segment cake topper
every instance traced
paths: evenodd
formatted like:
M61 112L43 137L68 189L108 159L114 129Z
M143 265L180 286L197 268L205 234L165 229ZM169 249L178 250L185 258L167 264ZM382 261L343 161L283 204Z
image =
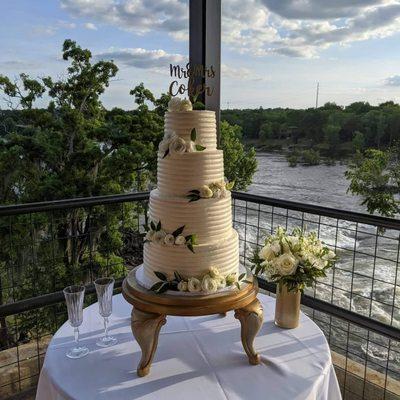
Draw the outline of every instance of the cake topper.
M169 94L173 97L180 95L187 95L191 99L193 103L196 103L198 96L203 93L207 96L212 96L215 88L204 83L198 84L196 78L215 78L216 73L213 65L206 67L202 65L188 63L184 66L170 64L170 74L171 78L174 78L169 87ZM183 79L188 80L187 84L178 82Z

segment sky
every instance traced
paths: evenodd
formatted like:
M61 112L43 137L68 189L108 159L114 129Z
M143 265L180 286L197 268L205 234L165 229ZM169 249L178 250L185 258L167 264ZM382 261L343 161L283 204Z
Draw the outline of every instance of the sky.
M400 0L222 0L222 108L290 107L295 108L314 107L317 81L320 85L319 105L330 101L344 106L356 101L367 101L374 105L389 100L400 102ZM34 77L51 76L64 77L67 64L61 57L62 42L67 38L75 40L81 47L91 49L94 60L113 59L119 68L119 72L101 99L106 107L134 108L133 98L129 94L130 89L142 82L157 95L168 90L170 80L169 63L186 65L188 52L188 0L2 0L2 20L0 26L0 73L14 79L22 71ZM37 106L44 105L48 99L43 99ZM6 106L0 98L0 107Z

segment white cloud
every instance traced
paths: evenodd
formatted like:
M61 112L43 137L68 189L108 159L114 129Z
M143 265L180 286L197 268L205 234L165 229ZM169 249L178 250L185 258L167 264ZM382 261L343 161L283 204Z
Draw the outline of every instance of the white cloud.
M33 27L32 32L34 35L41 36L52 36L56 34L58 30L64 29L71 30L76 28L76 24L72 22L62 20L58 20L57 22L52 25L38 25Z
M400 85L400 75L394 75L389 77L384 80L384 86L399 87Z
M170 54L161 49L157 50L148 50L141 48L127 48L123 49L115 48L110 48L109 50L96 54L94 58L105 60L114 60L116 64L120 63L125 66L153 70L163 73L170 73L168 68L170 63L175 64L180 64L184 65L187 61L187 57L179 54Z
M221 74L224 78L226 77L234 79L237 81L245 80L248 81L263 81L268 79L257 74L253 71L247 68L241 67L233 67L222 63L221 68Z
M348 45L354 42L394 35L400 28L400 0L230 0L223 2L223 43L231 49L240 53L261 56L276 54L292 57L316 57L323 50L333 45ZM166 32L176 40L186 40L188 35L188 0L160 0L156 1L134 0L60 0L62 7L74 17L89 18L93 21L107 24L140 34L156 31Z
M84 27L89 30L97 30L97 26L94 24L90 22L88 22L84 24Z
M160 0L154 1L134 0L60 0L62 9L63 8L75 17L83 17L117 26L129 31L134 31L142 34L154 30L166 31L172 33L181 31L187 29L188 9L187 0Z

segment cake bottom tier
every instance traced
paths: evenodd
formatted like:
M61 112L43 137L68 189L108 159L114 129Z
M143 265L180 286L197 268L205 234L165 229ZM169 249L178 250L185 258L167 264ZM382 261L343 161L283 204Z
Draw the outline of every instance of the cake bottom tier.
M168 246L152 243L145 243L144 250L143 275L148 282L155 282L159 281L154 272L156 271L164 273L167 277L172 279L176 270L182 277L187 279L191 277L200 278L207 273L211 267L217 268L222 276L226 276L239 271L239 251L238 234L233 228L231 235L215 243L199 245L194 247L194 254L185 246Z

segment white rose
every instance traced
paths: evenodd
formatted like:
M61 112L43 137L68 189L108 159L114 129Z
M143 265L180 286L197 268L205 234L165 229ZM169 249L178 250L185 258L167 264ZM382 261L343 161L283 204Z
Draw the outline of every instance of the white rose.
M265 276L267 281L273 281L274 279L272 277L277 274L276 268L267 261L264 261L261 265L265 267L264 274Z
M184 236L180 235L178 235L175 239L175 244L178 245L184 245L186 244L186 240Z
M213 198L217 198L217 199L221 197L221 191L220 189L216 189L213 193Z
M217 291L218 289L218 281L212 278L208 275L207 275L202 278L201 286L202 290L209 293L213 293Z
M275 254L270 245L266 245L261 249L259 253L259 257L265 260L270 261L275 258Z
M164 140L169 142L171 139L178 136L175 132L171 131L167 131L169 132L165 132L163 139Z
M220 189L221 191L225 189L226 188L226 184L225 181L218 181L220 182L215 182L214 184L216 188Z
M184 139L178 136L177 136L173 138L172 138L169 145L169 150L171 154L182 154L186 152L186 143Z
M155 233L153 230L150 230L146 233L145 240L152 241Z
M178 283L177 287L179 291L184 292L188 291L188 282L182 280Z
M210 267L209 270L208 275L212 278L216 278L220 276L219 270L215 267Z
M195 144L194 142L190 140L191 141L186 142L186 151L190 153L194 152L196 151Z
M206 185L204 185L199 189L200 193L200 197L205 198L211 198L213 195L213 193L211 189Z
M221 193L220 198L227 198L229 193L229 191L225 189L221 190Z
M276 255L281 252L281 246L279 241L274 241L276 242L271 243L270 247L271 249Z
M295 236L287 236L287 238L286 238L289 243L293 246L295 246L299 244L299 237Z
M279 274L283 276L290 275L294 274L297 268L299 262L298 261L291 253L286 253L279 256L276 260L275 259L273 264Z
M168 149L169 147L169 141L165 139L163 139L159 144L159 150L161 153L165 153Z
M156 231L153 236L153 240L154 242L159 244L164 243L164 239L166 235L165 231L161 230L157 231Z
M329 252L322 257L324 261L325 260L331 260L335 258L336 256L335 252L331 250L329 250Z
M180 106L180 111L192 111L193 109L192 103L187 99L185 99L181 101Z
M233 285L237 280L237 276L236 273L233 273L229 275L226 278L226 285L229 286Z
M200 280L199 280L196 278L189 278L188 283L188 291L191 292L197 292L201 291L201 287L202 287Z
M166 234L166 236L164 238L164 243L169 246L173 246L175 243L175 237L171 234Z
M226 287L226 280L223 276L219 276L214 279L217 281L218 289L221 289Z
M168 110L172 112L180 111L181 104L182 100L176 97L172 97L168 104Z

